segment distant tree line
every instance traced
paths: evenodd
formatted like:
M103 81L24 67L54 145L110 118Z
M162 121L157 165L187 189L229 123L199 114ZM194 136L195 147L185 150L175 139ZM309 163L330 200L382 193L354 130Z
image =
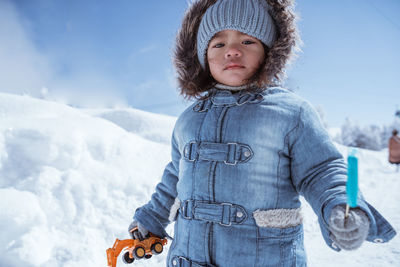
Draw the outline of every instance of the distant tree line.
M349 119L346 119L345 123L342 125L340 133L333 137L333 140L341 144L348 146L363 148L373 150L381 150L387 148L389 139L392 135L393 128L400 131L400 120L395 120L392 124L383 126L371 125L364 126L362 127L357 124Z
M357 123L348 118L347 117L345 123L341 127L340 133L335 134L335 136L332 136L333 141L343 145L348 146L363 148L377 151L388 147L389 138L392 136L393 129L397 129L400 133L400 110L396 112L394 121L391 124L382 126L373 125L361 126ZM329 126L325 119L325 114L323 108L320 106L316 106L316 109L325 128L329 129Z

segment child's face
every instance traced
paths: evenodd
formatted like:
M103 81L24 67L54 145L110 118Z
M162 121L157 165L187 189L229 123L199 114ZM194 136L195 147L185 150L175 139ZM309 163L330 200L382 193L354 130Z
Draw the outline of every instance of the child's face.
M209 43L207 51L207 58L211 74L216 81L223 84L231 86L238 86L246 84L246 80L251 78L257 71L260 65L264 60L265 54L262 42L255 38L235 30L225 30L216 34Z

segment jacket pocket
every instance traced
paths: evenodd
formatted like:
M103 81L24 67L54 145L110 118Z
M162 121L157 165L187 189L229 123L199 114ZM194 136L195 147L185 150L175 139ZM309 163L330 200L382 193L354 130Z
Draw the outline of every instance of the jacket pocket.
M289 267L298 266L306 266L306 261L303 243L303 232L302 225L298 225L291 227L284 228L262 227L257 226L257 255L256 266L264 267L269 266Z

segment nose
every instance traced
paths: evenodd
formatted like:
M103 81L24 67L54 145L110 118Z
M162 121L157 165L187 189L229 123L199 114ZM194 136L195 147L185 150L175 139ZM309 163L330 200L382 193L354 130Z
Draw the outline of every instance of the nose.
M238 49L236 45L232 45L228 47L225 54L225 58L227 59L231 58L240 57L242 56L242 53L240 49Z

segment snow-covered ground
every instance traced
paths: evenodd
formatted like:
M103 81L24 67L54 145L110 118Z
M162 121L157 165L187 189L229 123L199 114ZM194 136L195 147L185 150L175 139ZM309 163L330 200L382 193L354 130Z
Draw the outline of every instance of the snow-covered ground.
M132 109L97 109L85 110L72 108L63 104L22 96L0 93L0 267L39 266L49 267L106 266L106 249L113 245L115 238L128 238L127 229L135 208L148 201L170 158L169 140L176 118ZM388 244L374 244L366 242L358 251L337 253L328 248L323 241L316 218L308 204L304 202L305 226L305 242L310 266L350 266L354 267L369 266L400 266L400 239L398 235ZM395 167L387 164L387 150L375 152L360 149L360 186L367 200L377 208L400 233L400 173L395 173ZM166 252L147 261L135 262L134 266L164 266ZM337 146L343 153L347 153L347 147ZM167 229L172 235L172 226ZM125 266L121 261L117 266Z

